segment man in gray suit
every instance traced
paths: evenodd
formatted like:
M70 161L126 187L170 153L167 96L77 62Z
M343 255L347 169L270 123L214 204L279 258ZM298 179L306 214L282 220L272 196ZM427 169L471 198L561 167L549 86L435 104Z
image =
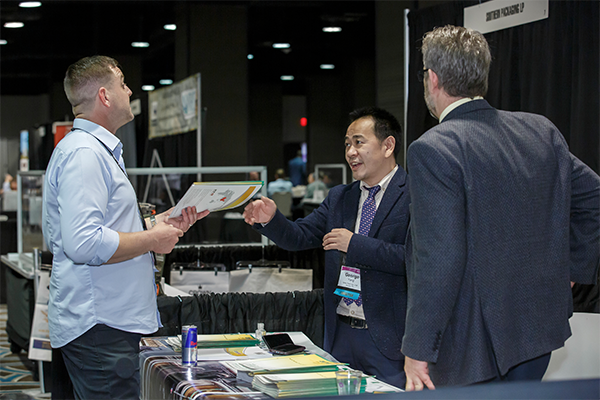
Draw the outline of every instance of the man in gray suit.
M571 282L593 284L597 279L600 248L600 177L570 153L564 137L549 120L539 115L495 110L485 100L491 56L487 42L481 33L460 27L446 26L426 33L422 45L425 99L430 112L441 122L409 146L407 159L411 193L411 224L407 247L408 305L402 351L405 356L406 390L494 381L541 379L547 367L552 351L561 347L570 335L569 318L572 314Z

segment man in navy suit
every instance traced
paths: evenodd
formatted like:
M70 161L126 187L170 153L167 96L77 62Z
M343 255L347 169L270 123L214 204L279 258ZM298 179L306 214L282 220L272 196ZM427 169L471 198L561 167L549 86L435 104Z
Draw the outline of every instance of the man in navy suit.
M403 367L404 359L400 351L406 308L406 286L404 256L404 244L409 221L408 206L410 201L405 171L396 164L396 156L401 146L401 127L395 118L383 109L368 108L354 111L350 115L351 121L345 137L345 155L356 181L351 184L334 187L320 206L305 218L293 222L286 219L277 209L273 201L265 197L249 204L244 211L245 220L284 249L295 251L323 246L326 251L324 287L325 330L323 348L339 360L395 386L403 387L405 382Z
M561 347L570 335L569 318L572 314L571 282L594 284L597 278L600 249L600 177L570 153L564 137L549 120L539 115L495 110L485 100L491 55L486 40L480 33L460 27L446 26L427 33L423 39L424 87L427 106L440 123L410 145L407 158L411 189L411 224L407 247L408 308L403 346L408 390L493 381L540 380L545 373L552 351Z

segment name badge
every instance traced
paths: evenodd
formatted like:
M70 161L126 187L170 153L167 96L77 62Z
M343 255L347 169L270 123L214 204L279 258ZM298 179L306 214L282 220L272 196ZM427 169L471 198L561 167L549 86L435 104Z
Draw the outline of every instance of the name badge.
M360 291L361 289L360 269L348 267L349 266L342 266L341 269L338 284L339 287Z
M353 299L358 299L361 290L361 286L360 269L354 268L347 266L342 265L341 268L337 286L337 289L333 292L337 295Z

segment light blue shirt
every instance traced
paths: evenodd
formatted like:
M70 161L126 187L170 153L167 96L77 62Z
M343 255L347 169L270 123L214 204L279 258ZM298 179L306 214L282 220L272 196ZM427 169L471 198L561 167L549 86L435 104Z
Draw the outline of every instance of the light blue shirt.
M106 264L118 248L119 242L118 232L137 232L143 230L136 194L124 171L122 159L122 145L118 138L101 126L83 119L74 119L74 129L59 142L52 155L46 173L43 195L43 234L48 247L53 254L53 266L51 276L48 320L52 347L56 348L64 346L97 324L104 324L124 331L148 334L155 332L160 324L157 307L152 256L150 252L120 263ZM121 164L121 169L115 160Z
M268 183L267 188L268 196L271 197L273 193L280 192L291 192L293 186L292 182L284 179L280 178L276 180Z

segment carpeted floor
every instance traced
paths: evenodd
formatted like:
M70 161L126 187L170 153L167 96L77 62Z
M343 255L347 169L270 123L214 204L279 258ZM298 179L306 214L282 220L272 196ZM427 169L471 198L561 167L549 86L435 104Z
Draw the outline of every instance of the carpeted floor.
M20 400L39 399L49 399L51 394L42 394L40 390L40 384L34 376L35 362L28 359L25 351L15 354L11 353L10 345L6 331L7 311L6 304L0 304L0 399Z

